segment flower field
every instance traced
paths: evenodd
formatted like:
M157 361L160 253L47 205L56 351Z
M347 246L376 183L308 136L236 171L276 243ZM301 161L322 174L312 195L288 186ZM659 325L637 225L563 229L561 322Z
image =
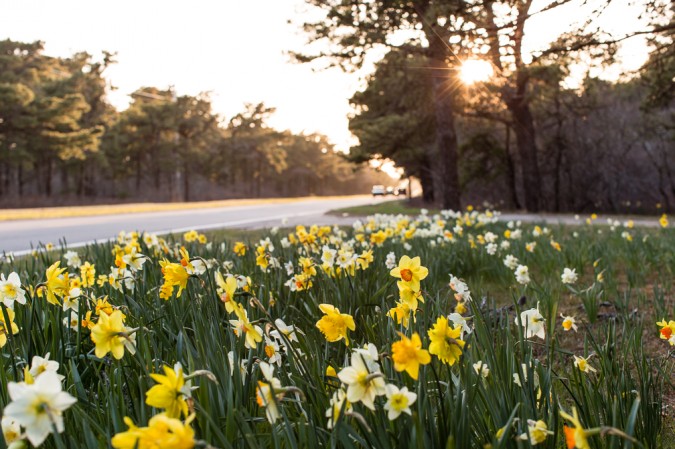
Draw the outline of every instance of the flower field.
M553 228L498 222L496 211L443 212L415 217L378 215L357 221L349 228L311 226L269 231L261 238L224 241L191 231L182 236L163 238L147 233L120 233L115 242L75 249L39 248L30 256L2 260L0 283L0 395L3 437L9 447L90 448L312 448L316 447L439 448L673 448L673 383L675 234L664 215L658 229L636 229L631 222L601 222L594 216L578 226Z

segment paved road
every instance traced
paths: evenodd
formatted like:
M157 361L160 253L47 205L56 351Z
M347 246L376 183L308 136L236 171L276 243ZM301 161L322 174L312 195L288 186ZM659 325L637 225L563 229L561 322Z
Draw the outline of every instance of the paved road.
M323 215L329 210L384 201L368 196L356 196L336 199L316 199L278 204L263 204L259 205L144 213L51 219L27 220L0 222L0 252L5 251L20 254L41 243L53 242L55 245L64 238L70 247L96 240L106 240L116 236L121 230L130 231L136 230L158 233L183 232L192 229L201 230L231 227L254 228L279 226L286 219L288 225L302 224L327 224L336 222L340 218Z

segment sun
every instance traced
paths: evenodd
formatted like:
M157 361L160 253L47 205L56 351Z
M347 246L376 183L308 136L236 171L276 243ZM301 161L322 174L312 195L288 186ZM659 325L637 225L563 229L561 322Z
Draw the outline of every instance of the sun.
M472 84L478 82L486 82L493 74L493 69L491 65L488 61L476 59L471 59L464 61L460 67L459 72L460 79L466 84Z

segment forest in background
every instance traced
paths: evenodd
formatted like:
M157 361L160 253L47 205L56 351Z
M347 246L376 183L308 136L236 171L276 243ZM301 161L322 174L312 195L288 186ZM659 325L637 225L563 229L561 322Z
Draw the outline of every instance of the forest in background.
M105 99L109 85L104 72L115 61L112 53L97 59L83 52L64 59L44 55L43 44L0 41L0 206L123 201L184 201L229 198L368 193L372 184L396 184L391 178L370 168L373 161L393 161L406 177L418 178L426 204L455 209L470 204L531 211L660 213L675 211L675 25L673 4L666 0L642 0L644 28L629 30L622 37L610 35L594 24L611 0L559 0L537 11L532 0L492 0L480 2L413 0L408 1L346 2L339 0L305 0L325 15L301 25L308 39L301 53L290 51L297 63L327 62L351 72L362 67L370 50L387 50L351 100L350 130L358 140L347 155L337 152L324 136L296 134L266 125L274 109L262 104L247 105L242 112L226 120L213 112L208 94L180 95L171 88L144 87L133 93L129 109L118 113ZM572 5L596 7L587 17L532 55L523 50L527 27L533 17ZM644 67L611 82L597 76L614 65L621 41L644 35L650 52ZM477 59L488 62L495 72L489 79L472 84L460 80L463 62ZM577 87L567 83L574 66L581 62L589 68Z
M172 89L142 88L133 93L130 107L120 113L106 101L106 91L109 87L104 72L114 61L114 55L107 52L99 62L87 53L78 53L66 59L44 55L42 42L26 43L0 40L0 205L6 207L134 201L185 201L229 198L276 197L369 193L372 185L396 183L388 175L350 162L341 156L325 136L300 134L273 129L266 123L275 110L262 104L246 105L243 111L226 121L213 112L208 94L179 95Z
M603 14L618 2L610 0L489 0L479 1L429 0L346 2L339 0L305 0L313 7L315 19L301 24L308 44L294 55L298 62L337 66L351 72L370 64L368 55L383 50L387 53L367 80L367 87L353 96L350 129L361 143L351 149L350 157L355 163L387 158L421 181L426 201L454 210L466 204L492 203L504 209L564 212L592 211L650 213L675 210L675 4L669 0L643 0L632 2L639 15L619 18L624 31L612 34L603 27ZM532 22L544 15L551 23L561 21L573 10L576 18L553 42L537 42L535 51L525 49ZM627 72L617 65L617 53L624 40L644 37L650 53L639 71ZM472 84L461 79L464 62L480 61L492 68L493 76ZM622 75L616 82L602 80L602 71L620 68ZM575 76L578 87L567 82L574 68L585 67L585 76Z

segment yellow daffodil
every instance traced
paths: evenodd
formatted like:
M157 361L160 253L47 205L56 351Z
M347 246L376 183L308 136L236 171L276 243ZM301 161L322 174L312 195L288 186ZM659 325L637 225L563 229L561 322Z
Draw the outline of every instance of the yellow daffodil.
M465 342L460 338L462 330L461 326L453 327L450 326L446 317L442 316L437 319L434 327L427 332L431 341L429 348L430 354L436 355L441 361L452 366L460 358Z
M661 321L656 324L661 327L660 331L660 338L668 341L671 346L675 345L675 321L671 320L667 322L666 322L665 318Z
M316 323L316 327L323 333L328 342L335 342L344 338L346 346L349 346L348 330L354 331L356 327L352 316L348 314L341 314L339 310L330 304L322 304L318 307L325 315Z
M254 325L249 321L247 312L240 304L233 303L232 306L237 319L229 321L233 328L235 335L239 336L243 334L245 337L245 346L250 349L255 348L262 340L262 329L258 326Z
M390 309L388 313L389 316L396 321L397 324L403 325L404 328L408 329L409 325L410 317L412 311L408 303L404 302L397 302L395 307Z
M420 291L420 281L424 279L428 276L428 268L421 266L421 262L420 257L411 258L406 255L401 257L398 266L393 268L390 272L390 275L394 277L399 278L404 282L408 284L413 291Z
M660 217L659 221L659 225L660 224L662 228L666 228L668 225L669 224L668 219L666 214L664 214Z
M129 338L126 334L127 330L124 325L122 311L116 310L110 315L104 313L100 314L98 322L91 330L91 338L95 345L95 356L102 359L107 353L111 352L114 358L119 359L123 358L125 347L133 354L135 349Z
M49 303L56 305L60 304L58 297L62 297L68 293L69 288L68 273L66 272L66 268L60 268L60 263L58 260L46 270L46 280L43 287L46 289L46 298Z
M238 256L244 256L246 253L247 248L245 244L242 242L235 242L233 249L233 252Z
M230 274L225 280L219 271L215 273L215 278L218 288L218 293L222 302L224 303L226 311L229 313L233 313L234 311L233 303L235 302L234 297L236 291L238 286L236 278Z
M166 260L160 261L161 270L163 275L164 282L160 290L160 298L167 300L170 299L173 293L173 289L176 285L178 289L176 297L180 297L183 291L187 286L189 275L182 259L181 263L171 263Z
M431 360L430 353L426 350L422 349L422 343L418 333L414 333L410 339L400 333L401 340L392 344L392 359L394 362L394 369L399 372L406 371L414 380L418 380L419 370L419 366L428 364Z
M176 369L167 366L163 366L164 374L150 374L150 377L158 383L151 388L146 393L146 404L156 408L164 409L168 418L180 418L182 414L188 416L188 407L183 390L185 383L184 374L182 368L178 365Z
M125 424L130 428L127 431L116 434L111 441L112 447L116 449L152 449L156 448L169 449L191 449L195 446L194 435L194 431L190 425L195 416L193 413L184 423L175 418L171 418L164 414L159 414L152 417L149 422L147 427L140 428L134 425L130 418L126 417L124 419Z
M0 348L4 347L7 342L7 335L11 332L12 335L16 334L20 331L18 325L14 323L15 313L13 310L8 308L4 308L4 310L0 310ZM5 316L5 311L9 320L9 323L6 321Z

